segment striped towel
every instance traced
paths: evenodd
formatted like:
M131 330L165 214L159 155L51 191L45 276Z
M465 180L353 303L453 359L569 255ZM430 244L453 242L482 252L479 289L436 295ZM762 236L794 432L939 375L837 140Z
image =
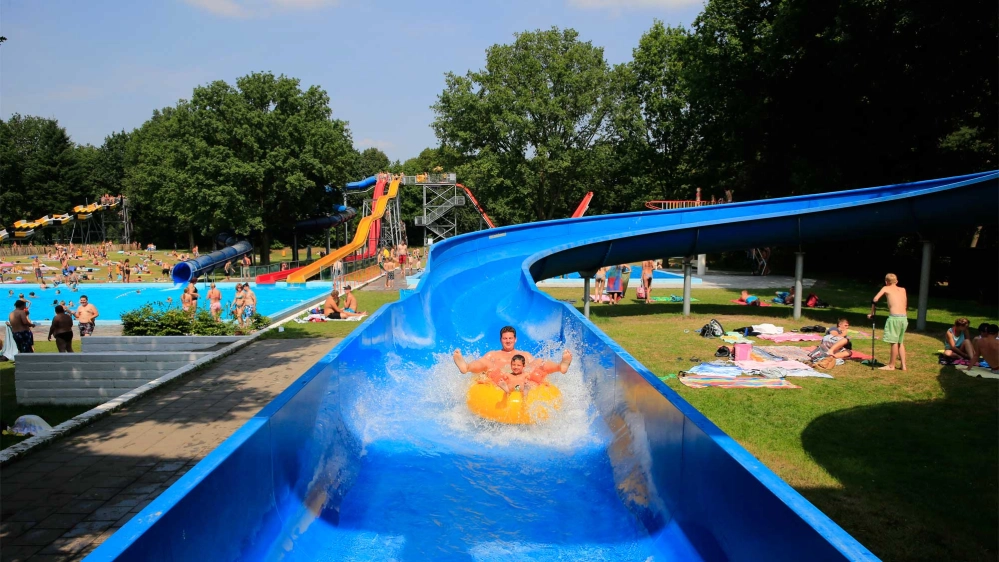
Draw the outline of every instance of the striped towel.
M797 389L802 388L783 379L772 379L756 377L740 377L734 378L720 377L709 375L700 375L692 374L679 377L680 382L685 385L691 388L704 388L708 387L731 388L766 388L789 389Z

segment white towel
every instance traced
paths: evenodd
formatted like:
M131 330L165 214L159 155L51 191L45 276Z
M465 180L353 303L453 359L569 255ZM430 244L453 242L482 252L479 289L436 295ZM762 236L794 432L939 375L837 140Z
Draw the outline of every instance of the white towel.
M9 361L14 361L18 352L15 340L14 342L13 332L9 323L5 323L5 336L2 349L0 349L0 354L6 357Z

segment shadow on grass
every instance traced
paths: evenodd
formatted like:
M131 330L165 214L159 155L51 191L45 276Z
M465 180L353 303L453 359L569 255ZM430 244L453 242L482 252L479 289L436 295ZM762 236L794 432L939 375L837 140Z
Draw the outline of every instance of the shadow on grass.
M803 449L845 487L841 489L804 489L799 491L835 520L861 522L861 527L846 529L875 552L892 553L892 559L921 560L996 560L999 541L999 519L995 499L999 490L999 413L995 400L998 381L971 377L945 366L937 377L946 398L919 402L896 402L847 409L819 416L802 432Z

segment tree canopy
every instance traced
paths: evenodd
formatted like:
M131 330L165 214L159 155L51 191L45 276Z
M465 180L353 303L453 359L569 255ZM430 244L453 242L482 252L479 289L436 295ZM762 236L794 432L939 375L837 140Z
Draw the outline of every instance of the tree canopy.
M266 263L272 235L290 230L296 220L329 213L335 202L335 194L326 189L327 185L340 186L356 176L357 157L345 122L331 118L328 94L316 86L303 91L297 79L265 73L254 73L238 79L234 87L220 80L194 90L192 98L158 112L135 132L127 154L126 190L141 205L160 210L177 231L208 235L226 230L242 235L258 235L262 259Z

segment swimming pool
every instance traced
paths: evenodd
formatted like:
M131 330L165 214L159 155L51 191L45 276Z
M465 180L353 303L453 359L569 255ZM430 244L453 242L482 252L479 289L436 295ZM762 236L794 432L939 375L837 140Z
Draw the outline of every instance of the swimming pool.
M100 314L98 322L120 322L121 314L147 303L165 302L168 297L173 299L173 305L179 307L183 286L159 283L134 283L126 284L117 283L113 284L81 284L76 292L64 286L40 289L38 284L12 284L0 285L0 306L7 312L13 310L15 302L21 293L31 302L32 320L37 323L53 318L54 301L74 301L74 310L82 295L86 295L91 303L96 306ZM258 285L251 283L251 287L257 296L259 313L265 316L274 316L287 310L302 306L321 297L330 290L330 282L316 282L293 286L285 284ZM222 295L223 307L233 300L236 282L216 283ZM198 283L199 307L206 307L209 287L202 283ZM32 291L35 295L34 299L29 296Z

